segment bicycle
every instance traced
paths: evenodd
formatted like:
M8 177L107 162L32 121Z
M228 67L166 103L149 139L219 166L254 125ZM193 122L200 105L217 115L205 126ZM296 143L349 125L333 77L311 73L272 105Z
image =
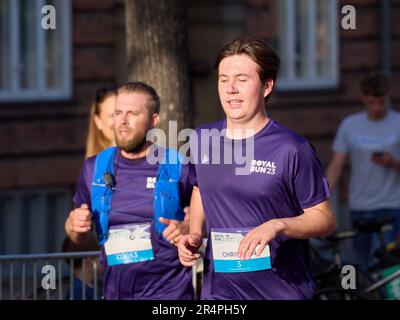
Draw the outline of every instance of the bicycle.
M395 283L396 279L400 279L400 257L396 257L388 252L384 244L383 233L394 220L390 217L385 217L372 221L355 223L356 230L352 230L343 232L338 232L328 237L320 240L324 241L325 248L333 253L333 259L330 260L322 256L319 251L311 246L311 254L313 258L313 276L316 287L315 299L320 300L360 300L381 299L394 298L387 295L382 288L390 284ZM342 282L344 275L341 270L346 263L342 262L340 246L341 247L343 242L356 236L358 232L366 232L364 231L379 233L380 237L380 248L375 252L378 262L366 272L359 268L356 268L356 289L343 289ZM395 267L399 269L386 274L382 274L382 271Z
M392 225L395 219L392 217L382 217L373 221L357 220L354 224L355 229L359 232L363 232L376 233L379 238L379 249L375 250L374 255L376 262L374 265L368 268L368 272L377 283L371 288L366 289L368 293L376 288L381 288L383 297L387 299L400 299L400 278L397 277L400 275L400 254L396 256L396 252L400 251L400 247L393 247L390 251L385 243L384 232L392 229Z

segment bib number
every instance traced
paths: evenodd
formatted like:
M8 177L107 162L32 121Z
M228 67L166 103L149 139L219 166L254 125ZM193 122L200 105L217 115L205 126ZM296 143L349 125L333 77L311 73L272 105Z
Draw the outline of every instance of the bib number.
M240 242L249 229L212 229L211 234L212 248L214 264L214 271L218 273L231 273L250 272L271 269L271 262L269 245L266 246L258 258L255 253L258 251L258 245L255 249L250 259L244 260L240 260L238 257L238 250Z
M146 261L153 260L154 258L153 250L150 235L150 230L151 226L150 223L145 223L141 224L129 224L110 227L108 239L104 246L107 258L107 262L109 266L124 264L136 263Z

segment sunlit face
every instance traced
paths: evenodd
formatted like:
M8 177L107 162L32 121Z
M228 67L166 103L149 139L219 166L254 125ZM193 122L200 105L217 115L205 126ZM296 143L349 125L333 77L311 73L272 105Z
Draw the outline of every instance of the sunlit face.
M383 118L386 116L388 109L388 100L387 102L388 97L386 96L382 96L378 97L370 95L362 95L362 100L365 106L366 106L368 117L373 120L378 120Z
M264 113L264 97L271 93L273 81L272 80L262 83L257 72L258 66L253 60L246 55L235 55L224 58L220 63L218 70L218 90L221 103L228 120L239 122L245 122L250 120L257 114L261 112Z
M100 114L94 116L94 120L97 127L109 141L114 141L114 119L113 121L114 113L114 109L117 96L113 95L106 98L99 106L100 110Z
M141 148L146 141L146 133L158 123L158 114L149 115L146 105L149 98L146 94L133 92L135 93L121 93L117 96L114 114L115 136L116 145L123 150L127 152L131 152Z

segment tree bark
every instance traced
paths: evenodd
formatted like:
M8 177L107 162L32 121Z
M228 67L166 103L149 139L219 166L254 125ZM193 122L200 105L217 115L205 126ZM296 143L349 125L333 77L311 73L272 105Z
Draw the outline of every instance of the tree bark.
M168 121L173 120L178 121L178 130L189 127L191 119L189 104L189 87L188 64L186 11L186 4L184 0L125 0L127 60L127 81L143 81L155 88L161 98L161 109L160 116L161 122L159 127L168 133Z

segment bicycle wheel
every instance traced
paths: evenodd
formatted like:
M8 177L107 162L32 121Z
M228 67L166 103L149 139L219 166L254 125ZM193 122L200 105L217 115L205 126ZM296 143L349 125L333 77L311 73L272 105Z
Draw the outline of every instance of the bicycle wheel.
M364 292L367 288L375 283L378 279L373 277L373 274L371 274L367 273L362 270L357 270L357 286L358 290ZM381 300L385 299L385 297L381 290L375 290L367 294L370 300Z
M346 290L340 287L332 287L328 288L323 288L316 291L314 298L314 300L369 300L370 298L365 294L361 291L356 289L354 290L352 289Z

